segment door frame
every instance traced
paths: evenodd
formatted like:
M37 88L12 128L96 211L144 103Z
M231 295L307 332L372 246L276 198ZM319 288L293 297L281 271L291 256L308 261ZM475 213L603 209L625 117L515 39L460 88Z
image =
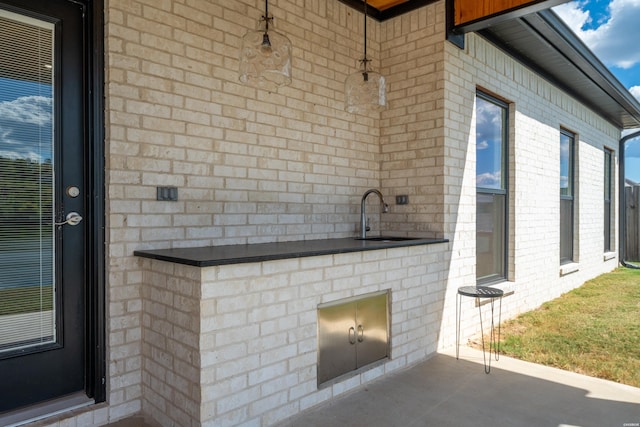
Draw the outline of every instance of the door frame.
M85 391L88 397L93 398L96 403L104 402L106 398L106 296L105 228L105 140L104 67L105 63L104 40L104 0L82 0L86 8L84 35L85 42L84 52L85 56L84 65L87 82L86 105L86 140L87 146L85 162L86 172L86 201L88 222L85 249L87 255L86 290L86 358L85 365L86 372Z

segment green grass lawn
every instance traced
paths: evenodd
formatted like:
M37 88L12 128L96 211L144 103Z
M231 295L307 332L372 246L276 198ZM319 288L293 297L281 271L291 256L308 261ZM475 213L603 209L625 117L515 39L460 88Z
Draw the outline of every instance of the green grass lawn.
M16 288L4 289L0 289L0 315L6 315L51 310L53 305L53 295L51 286L45 286L41 288L37 286Z
M512 357L630 385L640 388L640 270L620 268L611 273L605 274L587 282L579 288L543 305L538 309L521 315L515 319L502 323L502 333L501 352Z

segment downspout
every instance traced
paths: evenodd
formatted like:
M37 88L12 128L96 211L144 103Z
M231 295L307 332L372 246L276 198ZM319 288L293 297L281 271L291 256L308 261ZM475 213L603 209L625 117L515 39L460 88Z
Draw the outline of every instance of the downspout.
M632 264L626 262L626 213L625 180L625 146L627 141L640 136L640 131L636 131L622 138L619 144L619 188L619 262L625 267L629 268L640 269L640 266Z

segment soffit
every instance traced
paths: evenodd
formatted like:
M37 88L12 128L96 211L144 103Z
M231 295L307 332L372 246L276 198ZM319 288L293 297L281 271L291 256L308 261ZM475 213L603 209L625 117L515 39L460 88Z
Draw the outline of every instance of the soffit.
M627 129L640 127L640 104L619 81L553 11L547 10L499 23L477 32L565 91L619 127Z

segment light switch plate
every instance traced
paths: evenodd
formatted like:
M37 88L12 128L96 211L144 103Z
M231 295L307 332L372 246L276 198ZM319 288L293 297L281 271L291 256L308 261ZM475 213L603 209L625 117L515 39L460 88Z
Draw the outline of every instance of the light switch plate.
M178 191L177 187L157 187L157 201L178 201Z
M399 205L403 205L408 204L408 195L397 195L396 198L396 204Z

